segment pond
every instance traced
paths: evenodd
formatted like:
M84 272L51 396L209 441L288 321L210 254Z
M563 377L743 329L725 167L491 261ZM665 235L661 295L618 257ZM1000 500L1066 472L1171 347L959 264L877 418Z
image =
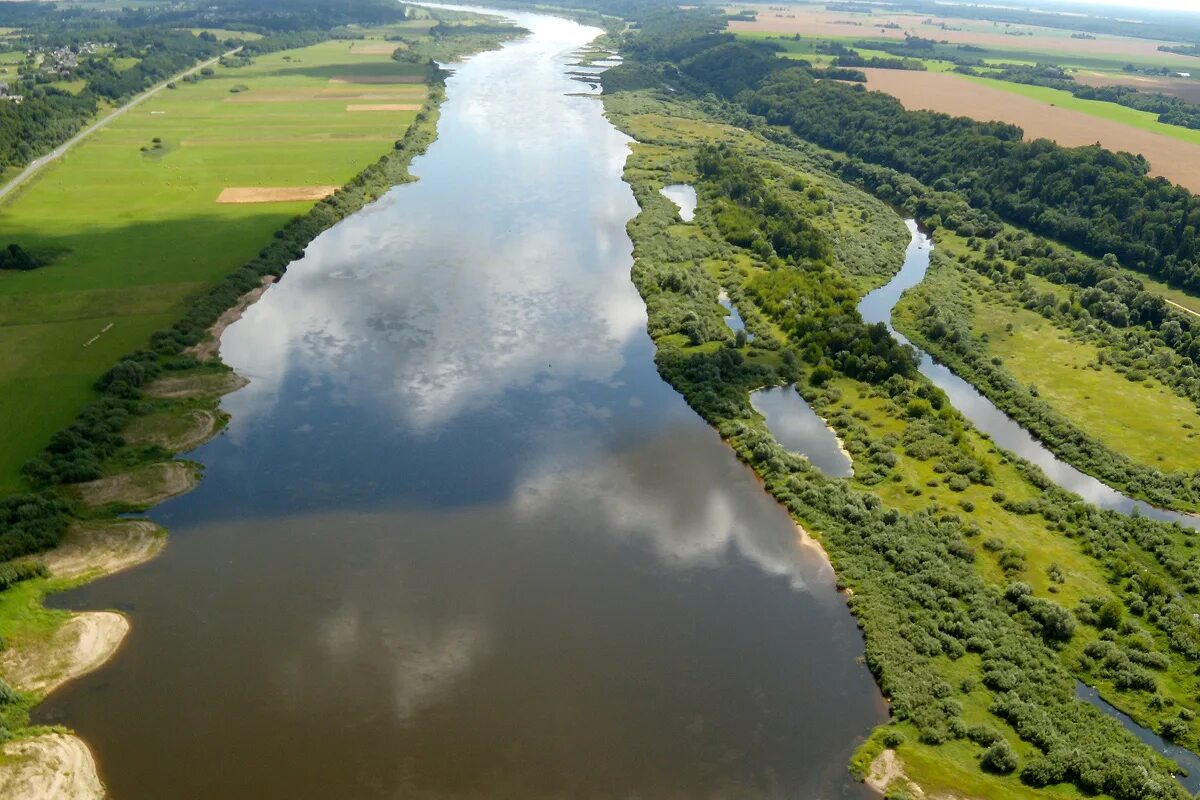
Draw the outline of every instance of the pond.
M694 214L698 204L698 198L695 188L688 184L670 184L661 189L661 193L675 204L679 211L680 218L685 222L693 222Z
M781 387L772 387L751 392L751 402L754 408L765 417L767 426L778 442L789 451L803 455L827 476L841 478L853 476L852 461L834 431L821 419L792 385Z
M754 335L749 333L740 314L734 305L726 292L722 291L718 297L718 302L728 312L724 318L725 323L729 329L735 333L742 331L746 331L746 341L754 341Z

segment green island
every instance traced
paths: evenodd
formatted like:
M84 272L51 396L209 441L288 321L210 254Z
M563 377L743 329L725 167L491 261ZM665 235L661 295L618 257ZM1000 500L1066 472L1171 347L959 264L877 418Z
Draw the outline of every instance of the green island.
M660 372L721 434L828 553L865 635L868 663L891 702L892 719L861 748L851 768L892 797L932 795L996 797L1186 797L1167 763L1105 714L1075 698L1078 680L1143 725L1196 750L1197 565L1193 530L1089 507L972 428L882 328L864 325L854 307L866 291L885 282L899 266L907 237L901 213L932 228L937 250L928 282L904 300L896 323L936 354L985 342L978 362L1029 379L1040 361L1069 354L1079 362L1036 371L1038 386L1027 389L1043 420L1028 426L1061 456L1135 493L1165 504L1194 509L1194 456L1186 444L1150 450L1145 424L1175 424L1184 443L1195 423L1194 370L1185 339L1192 325L1143 288L1115 255L1099 259L1061 246L1071 213L1085 217L1097 209L1029 195L1020 201L1057 209L1053 243L1004 219L1016 203L999 194L1025 170L1081 169L1095 159L1122 173L1127 164L1100 150L1023 145L1004 127L900 110L893 100L811 77L805 67L776 67L765 52L723 35L701 15L645 11L624 47L625 63L605 77L606 106L613 121L637 141L625 173L643 210L628 228L635 243L634 279L647 304ZM748 400L758 386L793 384L853 455L854 478L832 480L777 442ZM994 165L994 199L951 191L945 178L975 161L962 147L980 148L994 161L1012 152L1013 169ZM693 224L684 224L659 188L679 181L695 185L700 199ZM722 290L732 298L753 339L729 331L716 298ZM963 372L1019 420L1022 405L993 393L977 372ZM840 131L879 130L868 152ZM904 136L935 143L914 160ZM656 85L674 75L669 92Z

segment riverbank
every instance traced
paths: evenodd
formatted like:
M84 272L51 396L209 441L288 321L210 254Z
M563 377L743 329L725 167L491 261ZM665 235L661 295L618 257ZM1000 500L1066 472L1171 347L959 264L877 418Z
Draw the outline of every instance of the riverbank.
M226 419L219 408L221 397L246 385L246 381L222 366L219 356L220 335L279 278L278 272L261 275L252 289L235 295L227 308L214 307L240 279L228 279L193 308L189 321L214 316L183 353L196 366L175 370L138 388L142 401L126 426L127 443L110 461L140 464L133 469L125 467L92 481L67 485L60 491L86 518L75 518L56 548L37 557L46 574L22 582L0 594L0 628L5 646L0 651L0 676L21 694L19 712L4 717L18 738L0 752L0 793L17 798L76 797L85 800L105 796L87 745L69 734L26 727L28 711L53 690L100 667L117 652L130 627L125 615L106 611L68 613L47 610L41 603L47 594L72 588L148 561L165 547L165 532L146 520L93 519L133 509L144 510L193 488L201 477L195 466L173 458L220 433ZM439 107L445 96L440 74L434 72L422 106L394 150L347 182L325 205L335 213L309 214L305 234L310 239L375 199L393 185L413 180L407 166L435 139ZM504 37L493 31L484 36L466 34L463 49L455 52L445 41L439 43L439 53L461 55L498 44ZM286 228L276 240L288 241Z
M1109 567L1116 553L1166 581L1183 581L1170 562L1186 552L1185 534L1154 522L1084 507L1030 466L975 430L940 392L898 354L882 355L875 375L844 355L856 342L836 314L862 297L845 289L860 271L834 257L826 267L802 261L803 270L748 251L721 228L734 218L721 186L759 180L776 208L820 202L809 214L812 226L855 239L862 214L843 207L857 192L830 172L842 168L822 151L798 144L783 151L705 118L695 104L638 93L605 96L610 117L638 139L625 171L643 212L628 226L635 245L634 281L647 303L660 371L714 427L827 552L864 634L868 664L892 705L893 720L876 731L854 759L852 770L864 780L881 752L892 751L895 790L914 782L929 796L1032 798L1045 795L1044 787L1088 780L1050 764L1044 737L1070 742L1110 776L1090 789L1112 797L1180 797L1167 765L1111 720L1075 701L1073 676L1103 682L1105 695L1155 729L1190 723L1196 700L1186 688L1189 657L1176 646L1177 623L1138 614L1115 635L1094 609L1125 598ZM765 382L802 384L812 407L838 434L857 464L853 479L831 481L779 446L749 405L749 391ZM1136 641L1154 652L1153 694L1119 687L1115 671L1092 657L1114 642L1114 658L1128 658ZM701 194L695 230L683 231L658 191L665 183L693 182ZM738 347L710 299L716 294L715 271L754 330L755 341ZM1098 755L1116 746L1149 777L1130 795L1121 768ZM698 152L716 140L728 149L693 168ZM826 330L840 331L839 348L826 352L821 337ZM866 224L900 225L899 216L870 215ZM900 257L875 265L894 274ZM1050 780L1034 781L1042 769L1052 769ZM1037 713L1037 727L1020 716ZM740 213L757 213L743 200Z

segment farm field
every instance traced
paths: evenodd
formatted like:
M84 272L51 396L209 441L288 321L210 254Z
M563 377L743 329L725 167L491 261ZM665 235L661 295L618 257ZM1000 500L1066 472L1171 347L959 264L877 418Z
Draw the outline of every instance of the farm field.
M1140 153L1150 161L1152 175L1160 175L1193 191L1200 191L1200 133L1170 126L1181 133L1195 138L1191 141L1138 127L1113 118L1059 106L1008 88L1038 89L1006 83L1001 89L992 85L1000 82L935 72L907 72L892 70L866 69L868 88L884 91L896 97L909 109L931 110L983 120L998 120L1021 126L1027 138L1049 138L1065 146L1100 144L1111 150ZM1071 99L1075 102L1104 106L1113 115L1123 112L1139 115L1143 113L1111 104Z
M1074 73L1073 77L1078 83L1088 86L1126 86L1146 92L1155 92L1177 97L1195 103L1200 102L1200 78L1162 77L1081 70Z
M259 57L251 67L216 68L214 76L161 93L100 131L52 165L0 207L0 226L11 240L33 252L53 256L52 263L33 272L0 275L0 492L20 488L19 468L93 396L92 383L123 354L143 344L151 333L180 317L191 298L252 257L281 225L310 207L313 201L217 203L227 188L308 188L340 185L389 150L411 122L426 95L423 66L395 63L379 42L334 41ZM353 103L402 108L367 113L347 110Z
M732 13L745 10L757 11L757 20L730 20L729 30L740 33L803 35L840 39L877 39L903 41L907 34L952 44L965 44L1002 51L1052 54L1059 63L1081 58L1089 62L1098 59L1109 61L1119 68L1122 63L1131 61L1148 66L1167 66L1184 70L1200 67L1200 58L1158 51L1158 45L1175 43L1120 36L1098 35L1093 39L1072 39L1070 30L1037 26L999 23L907 13L880 13L866 14L827 10L822 7L800 5L784 9L765 5L740 5L727 8Z

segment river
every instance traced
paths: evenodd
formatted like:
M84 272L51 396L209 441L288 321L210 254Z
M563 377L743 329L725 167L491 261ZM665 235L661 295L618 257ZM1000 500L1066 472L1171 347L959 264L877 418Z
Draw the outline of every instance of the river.
M121 608L134 623L128 642L106 667L58 691L36 712L37 722L68 724L90 743L114 799L351 798L826 798L870 796L845 770L855 743L886 716L886 707L862 661L863 641L817 548L802 545L790 518L655 371L643 304L630 283L631 245L623 228L637 206L621 175L629 141L604 120L601 103L567 73L597 30L546 16L511 13L533 35L455 66L435 143L412 167L420 182L400 187L324 234L223 338L222 356L252 383L224 400L233 420L225 434L192 454L206 469L199 489L155 509L152 516L171 530L170 545L157 561L56 598L64 608Z

